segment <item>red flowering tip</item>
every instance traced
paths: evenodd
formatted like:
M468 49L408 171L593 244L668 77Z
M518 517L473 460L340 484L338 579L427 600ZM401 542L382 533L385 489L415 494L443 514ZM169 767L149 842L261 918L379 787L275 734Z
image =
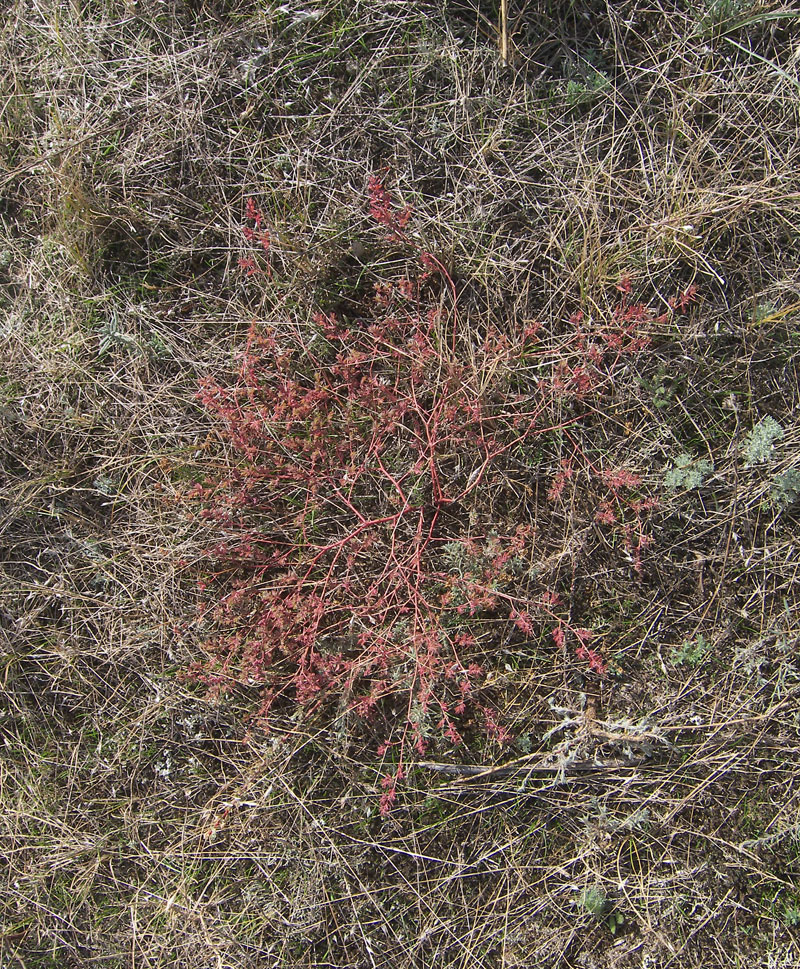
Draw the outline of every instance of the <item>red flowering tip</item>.
M622 488L631 488L639 486L642 480L642 477L624 468L611 471L605 472L604 477L610 489L616 491Z
M251 197L246 200L245 215L247 219L254 222L257 229L261 228L263 217L261 210L256 205L254 199Z

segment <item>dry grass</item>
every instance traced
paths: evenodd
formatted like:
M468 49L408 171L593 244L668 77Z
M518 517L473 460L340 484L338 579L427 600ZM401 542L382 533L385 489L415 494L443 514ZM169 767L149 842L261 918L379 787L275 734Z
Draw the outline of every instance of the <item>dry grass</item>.
M499 3L248 3L65 3L9 0L0 33L0 341L1 558L0 965L10 967L503 966L625 967L792 966L800 963L800 845L797 507L774 502L775 478L798 464L800 153L796 11L784 5L736 0L508 3L509 64L499 60ZM172 499L184 482L225 460L225 449L193 397L201 375L226 375L251 318L282 321L344 306L376 244L364 203L368 176L386 169L397 197L413 205L418 236L454 273L463 312L479 334L488 320L510 329L541 318L556 334L577 307L602 319L622 273L653 306L695 283L698 305L662 330L581 442L610 464L636 469L662 497L641 576L577 501L554 510L543 496L556 454L547 454L536 481L512 480L520 521L535 521L543 542L537 576L569 594L576 620L598 630L615 672L600 682L547 645L505 639L493 672L495 693L520 741L513 752L472 749L470 763L520 760L517 772L466 778L417 767L388 819L377 816L378 758L339 722L277 717L272 735L245 738L246 695L213 705L179 676L201 653L193 575L214 530L191 521ZM246 279L237 269L244 200L255 196L273 228L272 277ZM715 466L702 489L667 491L662 473L684 451ZM741 452L747 433L767 413L785 429L770 459L748 468Z

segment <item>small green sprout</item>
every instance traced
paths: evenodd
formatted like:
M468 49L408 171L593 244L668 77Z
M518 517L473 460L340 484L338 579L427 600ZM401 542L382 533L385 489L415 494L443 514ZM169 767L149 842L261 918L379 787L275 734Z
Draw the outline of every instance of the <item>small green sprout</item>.
M615 935L621 928L625 922L625 918L623 914L619 912L612 912L608 917L608 926L612 935Z
M784 508L791 506L800 499L800 471L796 468L789 468L785 473L775 476L772 486L772 497L776 504Z
M796 904L787 904L784 909L783 922L788 927L795 927L800 926L800 905Z
M606 913L608 906L608 900L603 890L597 887L591 887L584 890L581 896L579 904L587 913L597 918L601 918Z
M664 479L665 486L671 490L684 489L689 490L701 487L706 477L714 471L714 465L706 459L697 459L685 451L679 455L665 472Z
M769 459L772 453L775 442L780 441L784 436L784 430L776 420L767 414L752 429L745 440L743 446L743 451L746 461L746 467L751 467L757 464L762 463Z
M674 650L672 656L673 662L677 665L688 665L694 667L699 665L710 651L712 647L712 643L701 634L694 641L690 640L684 641L681 646Z

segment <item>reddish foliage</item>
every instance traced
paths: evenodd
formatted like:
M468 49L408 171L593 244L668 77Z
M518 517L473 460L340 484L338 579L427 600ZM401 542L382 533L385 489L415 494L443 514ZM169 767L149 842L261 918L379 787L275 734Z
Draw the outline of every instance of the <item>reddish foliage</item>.
M246 241L260 248L266 256L269 256L271 245L271 233L264 227L265 217L252 198L247 198L245 213L246 222L242 229L242 234ZM238 261L239 267L245 271L249 277L258 274L261 270L252 254L241 257ZM267 273L271 274L271 268L267 263Z
M205 619L216 625L199 677L218 693L237 682L257 685L262 695L257 717L266 724L274 704L290 702L311 713L332 697L364 720L377 720L384 739L379 754L397 750L396 770L384 778L380 813L390 811L409 751L425 752L432 741L463 742L457 723L471 704L486 737L503 744L511 738L485 688L482 655L499 620L509 620L524 637L543 636L550 625L553 644L564 651L569 637L578 641L575 655L601 676L607 668L599 650L588 647L592 631L573 627L557 612L562 602L555 591L514 584L513 573L534 556L532 526L503 527L478 519L481 489L503 473L509 454L558 429L575 447L550 482L549 499L560 503L579 472L603 491L596 520L621 531L637 570L648 539L642 527L648 499L630 495L642 478L625 468L603 472L584 456L569 433L582 416L560 417L562 401L603 395L621 358L644 349L648 339L639 330L655 316L642 306L629 304L630 282L620 282L621 304L611 320L591 327L579 311L556 353L546 350L542 323L530 324L514 338L489 326L477 344L473 333L461 330L454 304L446 314L437 296L427 306L422 292L437 285L455 296L455 286L440 262L430 254L417 253L421 269L380 284L361 316L344 320L329 312L277 328L252 326L234 384L205 379L198 397L219 421L235 456L226 475L189 489L184 497L202 503L201 516L215 522L226 539L208 551L209 572L200 579L213 604ZM412 211L397 208L380 180L370 181L369 212L394 243L401 240ZM264 214L248 200L245 239L270 249ZM551 363L522 385L530 355Z
M386 189L381 179L373 176L369 181L370 214L375 221L389 230L389 237L396 240L402 239L404 231L410 220L413 211L409 205L398 211L390 194Z

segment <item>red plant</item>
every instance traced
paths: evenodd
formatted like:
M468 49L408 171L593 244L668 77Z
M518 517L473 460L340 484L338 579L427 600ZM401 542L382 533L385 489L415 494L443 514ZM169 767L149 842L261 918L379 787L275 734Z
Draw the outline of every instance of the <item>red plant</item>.
M557 417L563 400L602 396L620 359L647 346L639 327L653 316L624 303L613 319L591 331L575 316L570 333L546 347L541 324L527 325L516 338L489 327L480 339L460 325L454 304L445 312L436 288L455 294L454 284L436 257L418 252L419 270L380 284L359 315L344 320L329 312L275 327L252 326L234 384L205 379L198 397L218 420L236 457L225 475L194 487L185 496L202 503L201 516L215 522L225 539L207 552L208 571L197 584L209 597L204 621L212 623L207 660L194 672L218 693L238 683L256 685L261 696L256 716L265 725L275 704L296 704L309 714L327 704L374 724L383 739L378 753L394 757L394 770L383 780L382 813L390 810L411 749L422 755L435 738L458 746L465 730L457 725L471 705L484 736L501 744L512 738L484 685L486 656L501 621L511 621L519 634L532 639L551 626L554 643L564 649L568 635L577 642L576 654L600 675L607 669L599 649L588 647L591 631L572 627L561 615L558 595L519 578L535 554L535 533L529 524L504 525L493 520L483 494L501 481L512 453L553 432L568 436L583 416ZM576 446L552 480L549 499L560 503L578 468L588 468L607 493L596 517L611 526L640 478L624 469L600 473ZM370 181L370 213L394 243L402 240L411 210L397 210L380 180ZM262 211L248 201L246 239L269 249ZM646 539L640 527L637 550Z
M264 254L269 256L271 245L271 236L268 230L264 227L265 217L252 198L247 198L245 213L246 222L242 229L242 234L246 241L261 248ZM238 266L244 270L248 276L257 275L261 270L252 253L238 259ZM267 264L267 273L271 275L271 267Z
M370 214L375 222L389 230L388 238L400 241L403 237L404 231L412 215L412 210L409 205L398 211L383 183L378 177L372 177L369 181Z

